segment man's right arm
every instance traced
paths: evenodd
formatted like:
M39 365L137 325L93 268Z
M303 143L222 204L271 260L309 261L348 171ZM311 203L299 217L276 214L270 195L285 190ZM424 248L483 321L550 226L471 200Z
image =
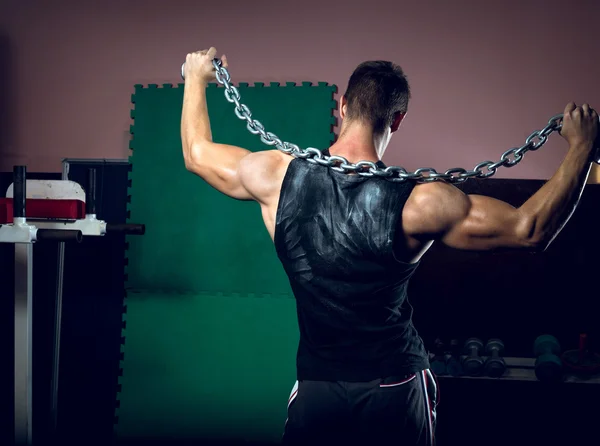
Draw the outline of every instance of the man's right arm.
M498 199L476 195L466 195L451 185L437 182L417 186L405 208L404 224L407 235L416 239L427 240L438 240L451 247L468 250L522 249L545 250L556 237L572 215L579 201L590 170L598 124L598 115L585 105L578 109L571 103L566 107L561 134L569 143L569 152L553 177L518 209Z

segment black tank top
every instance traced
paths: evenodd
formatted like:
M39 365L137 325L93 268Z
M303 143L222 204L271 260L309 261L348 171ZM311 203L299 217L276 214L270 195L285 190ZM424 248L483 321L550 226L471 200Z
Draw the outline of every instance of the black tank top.
M414 186L413 182L393 182L380 178L346 174L300 159L293 159L289 165L283 181L277 213L274 240L276 251L288 276L296 301L300 336L297 357L297 380L362 381L413 373L429 367L427 354L422 341L412 323L412 308L407 298L408 281L418 266L396 260L400 248L394 242L402 237L401 213Z

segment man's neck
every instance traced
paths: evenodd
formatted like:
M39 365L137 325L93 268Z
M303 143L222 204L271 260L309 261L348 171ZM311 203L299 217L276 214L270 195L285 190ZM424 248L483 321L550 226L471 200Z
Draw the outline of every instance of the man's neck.
M346 129L342 128L340 136L336 142L329 148L329 154L334 155L341 156L353 163L360 161L369 161L376 162L380 160L374 140L373 133L367 128L363 126L353 126Z

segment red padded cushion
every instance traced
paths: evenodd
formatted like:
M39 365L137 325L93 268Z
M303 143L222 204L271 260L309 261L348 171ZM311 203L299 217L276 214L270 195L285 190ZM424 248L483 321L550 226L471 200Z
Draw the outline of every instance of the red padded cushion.
M62 200L40 199L27 199L26 204L26 218L70 219L69 220L81 219L85 217L85 205L84 201L68 199ZM0 198L0 224L9 224L13 222L13 198Z

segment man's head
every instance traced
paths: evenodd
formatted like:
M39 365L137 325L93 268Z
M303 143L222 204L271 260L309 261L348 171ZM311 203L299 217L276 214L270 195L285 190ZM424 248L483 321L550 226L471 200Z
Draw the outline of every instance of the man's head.
M410 96L410 88L406 77L402 69L397 65L391 62L378 60L361 63L354 71L349 80L347 89L340 103L340 109L341 117L349 124L353 122L360 122L373 128L373 136L389 140L392 132L396 131L406 113Z

